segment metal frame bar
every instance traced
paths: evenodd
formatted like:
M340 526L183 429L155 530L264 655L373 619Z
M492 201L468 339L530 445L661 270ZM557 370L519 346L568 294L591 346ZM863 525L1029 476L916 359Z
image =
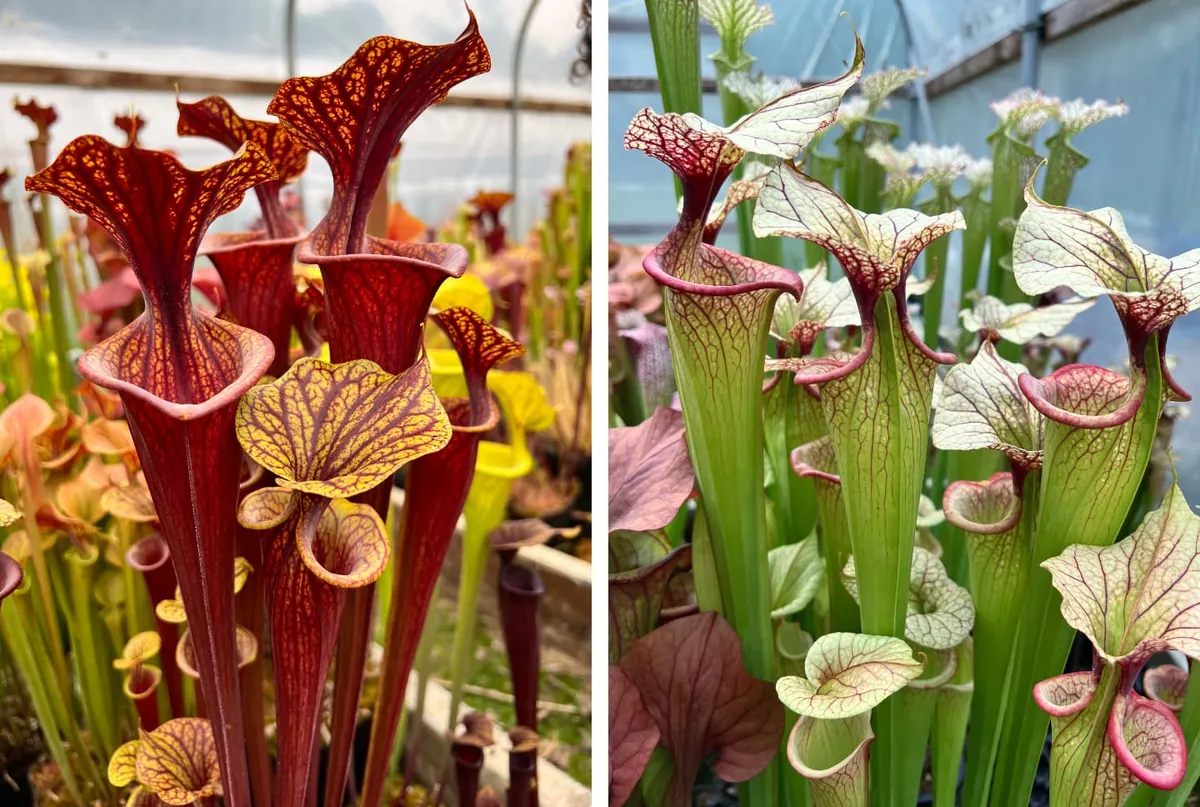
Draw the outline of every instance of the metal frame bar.
M146 73L124 70L23 63L0 62L0 84L20 84L73 87L100 90L128 90L153 92L265 96L274 96L281 81L271 79L227 78L186 74ZM551 114L591 115L591 103L549 99L521 98L520 111ZM504 110L513 110L514 100L510 98L452 93L441 103L441 107Z

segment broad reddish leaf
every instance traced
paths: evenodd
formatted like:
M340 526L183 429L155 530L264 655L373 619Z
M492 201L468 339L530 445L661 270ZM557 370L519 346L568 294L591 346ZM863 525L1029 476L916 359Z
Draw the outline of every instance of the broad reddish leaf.
M142 734L136 757L136 779L165 803L171 805L185 805L222 794L215 741L209 720L194 718L178 718L165 723L154 731Z
M826 570L825 560L820 556L816 534L815 533L798 542L781 546L771 550L768 555L771 614L772 619L779 619L798 613L806 607L822 584Z
M611 429L609 433L609 530L652 531L665 527L692 493L694 486L694 475L685 440L683 416L676 410L658 407L650 418L637 426Z
M908 612L905 623L905 636L917 645L935 650L949 650L955 647L969 635L975 619L975 611L970 592L950 579L942 563L930 551L914 546L909 586ZM842 581L853 597L858 598L858 588L853 557L842 570Z
M923 673L925 663L915 658L907 643L903 639L846 633L830 633L817 639L805 658L805 677L784 676L775 683L778 696L785 706L801 715L825 720L851 717L865 713Z
M491 68L490 57L479 33L473 12L467 27L454 43L433 46L382 36L368 40L333 73L320 77L293 77L284 82L266 110L288 124L303 143L326 159L333 174L334 192L328 213L315 230L323 255L362 253L368 213L377 188L382 180L393 151L408 127L426 108L442 101L452 87Z
M991 342L985 342L969 364L960 363L951 368L944 379L939 398L935 401L931 432L933 444L937 449L960 451L979 449L990 449L1004 452L1014 464L1027 469L1040 467L1045 420L1020 390L1018 379L1028 372L1023 365L1002 359Z
M797 342L803 355L809 353L818 336L827 328L861 325L861 320L852 289L847 278L843 277L831 283L828 279L826 266L822 264L811 269L799 272L804 288L801 297L797 300L788 296L781 296L776 305L772 321L772 333L778 341Z
M637 785L661 736L661 732L642 700L640 693L620 667L609 665L609 807L622 807Z
M632 328L620 330L618 334L627 341L636 366L637 379L647 406L672 408L672 398L675 392L675 382L667 328L643 318L640 323ZM614 378L614 384L619 380Z
M1161 507L1147 515L1141 526L1128 537L1107 548L1073 544L1062 554L1040 564L1052 574L1054 587L1063 595L1062 611L1067 623L1088 635L1101 659L1137 669L1154 653L1173 648L1193 658L1200 658L1200 615L1196 609L1200 580L1200 517L1192 512L1177 484L1171 486Z
M238 412L238 437L250 458L278 476L281 487L331 498L346 498L373 489L412 459L442 449L450 439L450 423L431 387L429 363L425 358L398 377L381 371L373 362L362 360L336 365L306 358L298 361L280 380L251 388L240 402Z
M1162 664L1146 670L1143 677L1143 686L1147 696L1166 705L1173 712L1178 713L1182 708L1188 687L1189 671L1172 664Z
M734 629L720 616L710 611L674 621L637 640L621 660L620 667L641 694L644 704L660 729L662 746L670 753L675 767L668 789L666 804L689 804L693 784L703 760L716 753L713 772L729 783L748 780L765 768L776 754L783 734L784 713L769 683L753 678L744 669L740 642Z
M1024 344L1039 336L1055 337L1079 314L1095 305L1095 299L1082 300L1035 307L1027 303L1006 304L997 298L985 295L974 304L973 308L961 311L959 315L965 330L971 332L980 332L983 339L993 341L1000 339L1019 344Z

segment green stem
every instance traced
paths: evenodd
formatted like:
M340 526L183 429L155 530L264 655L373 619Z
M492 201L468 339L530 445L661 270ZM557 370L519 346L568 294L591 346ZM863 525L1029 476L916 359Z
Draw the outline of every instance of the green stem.
M995 452L984 450L972 451L950 451L938 452L938 457L945 457L945 474L942 487L935 489L934 502L940 502L947 486L956 481L984 481L1000 468L1003 458ZM948 523L943 523L939 531L943 549L943 564L950 578L974 591L968 568L968 533Z
M923 257L926 277L933 273L936 278L933 286L922 299L922 313L924 321L924 340L926 344L936 349L939 343L939 329L942 318L946 285L947 263L950 241L950 237L944 237L935 241L924 250ZM937 187L935 195L928 204L922 206L923 211L933 216L949 212L955 208L949 185Z
M894 123L867 118L862 124L863 136L858 155L860 163L858 182L858 201L852 205L866 213L880 213L883 209L883 192L886 181L886 172L882 165L866 154L866 148L872 144L890 142L899 134L899 129Z
M120 701L116 678L110 663L116 652L107 646L102 632L98 630L92 602L96 564L100 557L99 550L94 544L85 551L72 546L65 554L68 572L70 607L68 622L73 660L88 725L103 757L108 759L118 746L117 718L114 706Z
M839 175L841 196L852 206L863 211L860 199L861 175L862 168L866 160L863 144L855 136L858 126L847 130L835 141L837 149L837 162L840 168Z
M1071 545L1109 546L1116 538L1145 471L1153 445L1163 397L1157 337L1151 337L1144 354L1147 370L1145 400L1133 419L1124 425L1101 430L1075 429L1047 419L1040 505L1031 570ZM1061 673L1076 631L1061 618L1061 597L1052 586L1050 574L1034 572L1030 577L1020 612L1020 635L1011 684L1014 699L1002 735L993 781L993 805L1023 804L1027 801L1045 737L1048 718L1031 697L1034 684Z
M54 343L58 365L58 391L64 397L69 396L76 385L74 368L67 359L68 351L74 347L70 334L69 323L61 268L58 252L54 247L54 239L47 196L43 194L39 196L37 219L43 248L50 257L46 269L46 280L48 291Z
M1065 207L1069 198L1075 176L1088 162L1087 158L1073 148L1068 140L1059 132L1047 140L1048 156L1046 172L1042 192L1042 199L1048 204Z
M693 549L692 554L693 578L698 607L702 611L712 611L723 614L723 603L730 596L722 590L722 581L717 572L713 547L702 500L698 500L691 541Z
M878 719L881 709L890 712L901 728L889 736L896 743L885 755L891 759L892 773L888 792L883 794L873 787L873 803L891 803L899 805L913 805L917 803L924 771L924 764L939 699L940 685L927 683L928 679L942 677L948 654L921 649L927 659L927 666L922 678L917 679L876 707L874 714ZM943 658L943 668L935 667L935 659Z
M51 695L54 672L46 663L48 655L37 631L28 628L35 625L33 611L25 601L26 595L19 593L9 599L0 611L0 626L6 645L11 650L14 662L26 683L48 752L59 769L67 790L77 804L85 804L75 772L63 742ZM84 749L76 749L82 754Z
M967 296L977 289L982 265L982 261L989 233L990 203L983 199L983 188L973 188L962 201L961 207L967 228L962 232L962 265L959 310L965 310L971 307Z
M791 465L791 451L795 448L823 436L826 430L820 403L809 395L803 388L791 383L791 378L787 374L765 395L763 402L765 458L772 471L772 479L767 491L768 505L771 509L773 530L768 540L770 549L797 542L808 536L816 524L817 504L813 480L795 475Z
M645 804L649 807L660 807L664 805L668 786L674 771L674 763L669 753L659 745L654 751L643 773L640 783L640 790Z
M1025 207L1023 195L1024 186L1037 162L1037 155L1032 148L1003 132L997 131L990 136L993 160L993 174L991 212L989 228L990 247L987 293L1008 303L1025 301L1025 297L1016 286L1011 269L1011 256L1014 231L1010 223L1016 220Z
M698 4L693 0L645 0L647 13L657 72L665 112L702 114L701 65ZM682 187L676 178L676 193L681 199Z
M486 570L490 547L486 534L480 535L475 533L469 521L463 537L463 559L459 582L458 603L452 654L451 681L451 701L448 730L452 732L456 729L458 712L462 702L462 688L470 673L474 655L475 633L478 615L479 590Z
M930 765L933 782L934 807L957 807L956 795L973 695L974 665L974 650L972 639L968 638L955 651L958 658L957 670L951 682L940 690L933 730Z
M1012 668L1017 650L1018 625L1012 614L1019 608L1030 576L1041 484L1041 471L1027 474L1023 486L1021 520L1013 531L996 536L964 534L970 565L971 588L976 607L974 642L976 653L986 661L975 670L973 699L971 705L971 731L967 751L967 767L963 790L963 804L986 805L1005 720L1010 710Z
M928 423L936 365L914 346L900 328L894 295L884 294L877 303L874 311L875 345L866 363L850 376L823 384L821 392L822 403L833 442L859 581L862 629L867 634L904 638L916 517L925 470ZM878 751L871 754L871 777L880 805L891 805L898 790L898 772L891 751L899 747L904 723L891 698L875 710Z
M785 710L785 729L781 743L778 757L781 761L779 768L779 781L780 803L781 807L809 807L812 803L812 796L808 782L788 764L781 762L787 759L787 751L793 727L798 719L798 715L789 710Z

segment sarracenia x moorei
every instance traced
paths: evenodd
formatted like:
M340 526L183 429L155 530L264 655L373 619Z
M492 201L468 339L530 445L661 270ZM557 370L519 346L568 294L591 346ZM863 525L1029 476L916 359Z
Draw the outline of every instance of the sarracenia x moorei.
M676 227L644 258L644 270L661 288L661 306L615 298L610 463L610 740L613 803L689 805L703 767L738 787L742 805L913 807L925 793L937 807L1027 806L1049 728L1049 803L1055 807L1181 804L1199 777L1200 695L1179 666L1159 666L1168 650L1196 659L1198 523L1166 466L1171 402L1189 399L1168 372L1165 340L1174 321L1200 306L1200 249L1167 259L1133 244L1116 209L1082 211L1066 206L1074 175L1086 162L1069 140L1088 125L1126 112L1122 104L1066 102L1027 90L992 105L1000 121L989 140L991 160L971 158L962 147L892 146L900 127L875 115L917 71L889 70L862 78L864 55L858 37L847 74L807 87L749 75L746 37L772 21L770 9L749 0L701 0L698 11L722 37L716 61L723 95L740 95L719 123L687 110L637 113L624 142L671 167L683 198ZM1058 336L1074 317L1107 296L1129 344L1124 371L1078 363L1079 344ZM654 38L660 67L696 47L677 32ZM948 276L961 278L958 327L943 326ZM803 240L808 267L783 267L777 239ZM1066 668L1077 630L1095 646L1090 667ZM742 254L716 246L723 222L737 211ZM662 74L664 101L686 97L684 71ZM1055 119L1059 126L1042 158L1031 143L1038 128ZM647 0L664 19L672 0Z

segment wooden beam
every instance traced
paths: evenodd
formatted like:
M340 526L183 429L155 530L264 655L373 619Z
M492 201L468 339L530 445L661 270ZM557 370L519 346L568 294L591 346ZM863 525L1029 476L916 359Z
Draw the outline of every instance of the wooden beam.
M1047 41L1054 41L1123 11L1128 10L1142 4L1146 0L1070 0L1049 13L1045 16L1044 36Z
M928 97L934 98L1002 66L1020 58L1020 32L1014 32L965 60L927 81L926 90ZM1076 33L1096 23L1146 2L1146 0L1069 0L1045 15L1043 19L1043 41L1051 42Z
M926 82L926 93L929 98L934 98L1004 65L1015 61L1020 57L1021 43L1021 34L1013 33L931 79Z
M149 74L132 71L20 63L0 62L0 84L26 84L48 86L64 86L102 90L126 90L173 93L177 92L192 95L246 95L273 97L281 82L267 79L229 78L196 75L157 73ZM521 98L520 109L529 112L580 115L591 115L590 103L533 98ZM452 93L441 103L443 107L501 110L512 110L513 104L510 98Z

